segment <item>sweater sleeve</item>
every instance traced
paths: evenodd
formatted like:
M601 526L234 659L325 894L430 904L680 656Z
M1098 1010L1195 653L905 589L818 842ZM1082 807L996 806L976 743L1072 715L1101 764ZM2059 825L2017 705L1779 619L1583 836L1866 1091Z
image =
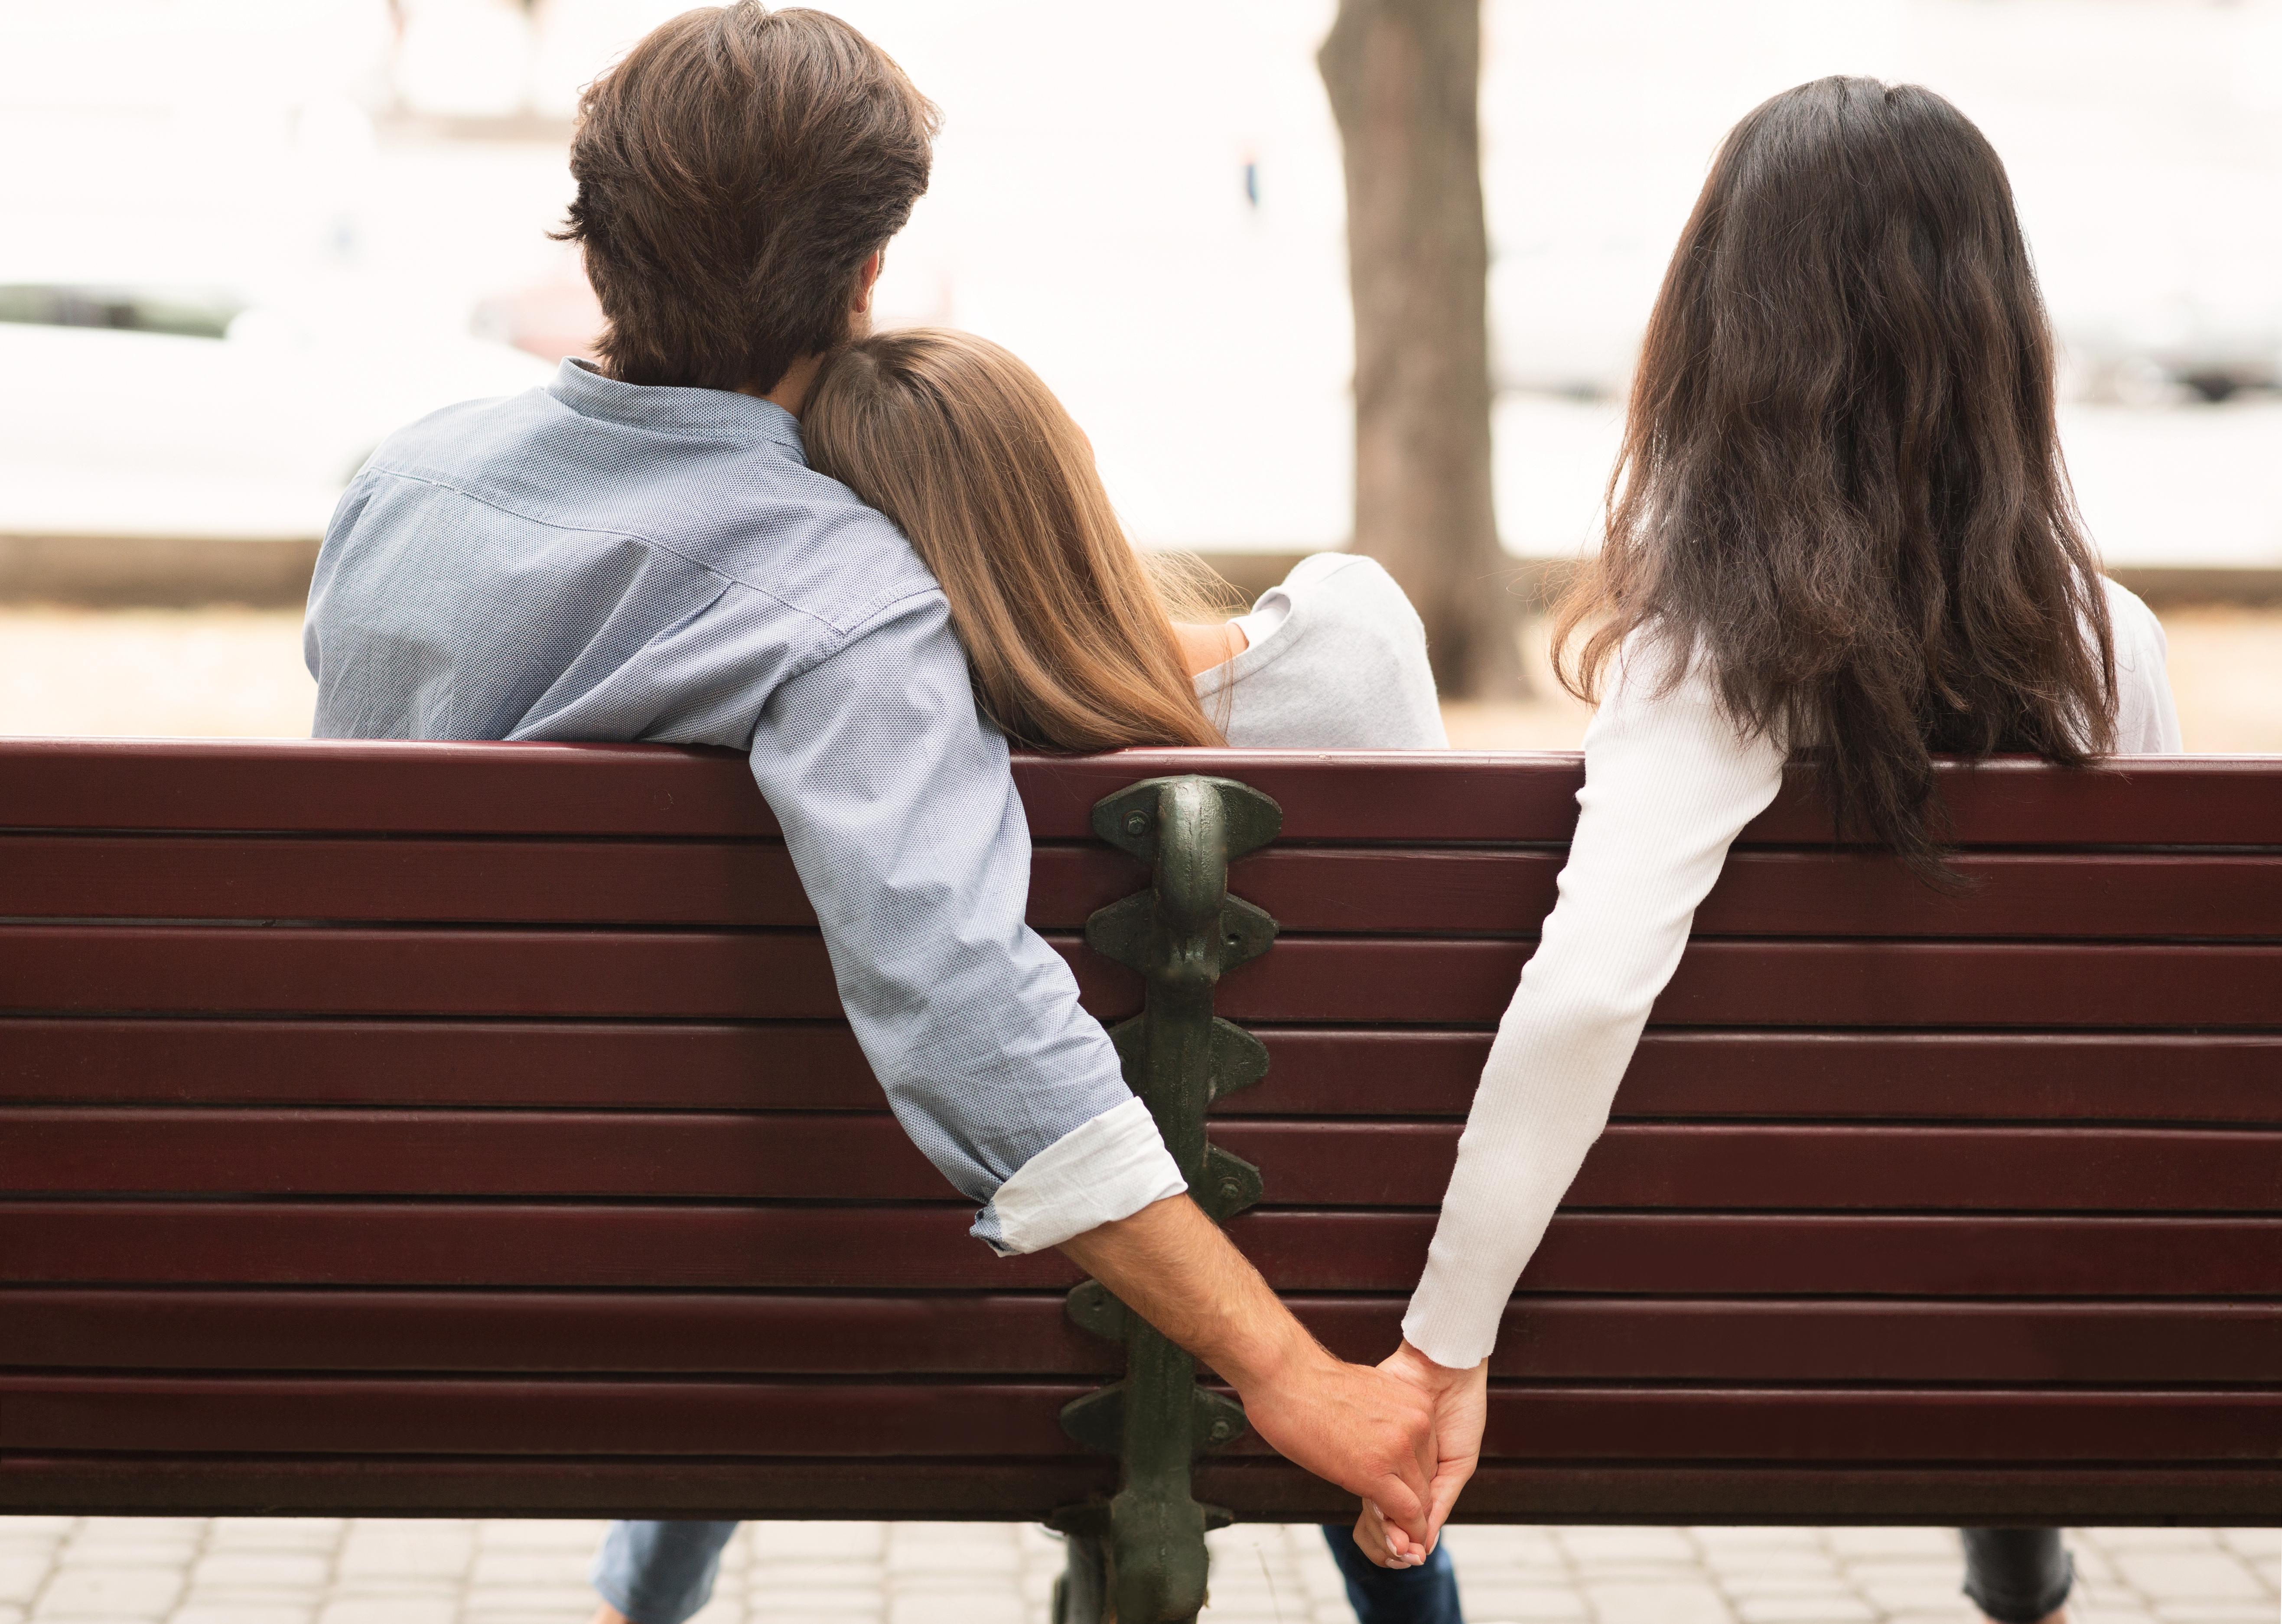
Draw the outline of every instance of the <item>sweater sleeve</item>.
M1504 1307L1561 1199L1603 1128L1652 1005L1676 969L1697 906L1718 878L1732 840L1778 793L1786 751L1774 739L1742 737L1719 708L1712 685L1697 672L1665 687L1656 659L1629 646L1620 658L1612 689L1587 732L1580 820L1558 885L1558 900L1501 1024L1469 1115L1424 1271L1404 1318L1404 1335L1438 1364L1471 1368L1491 1352Z
M2167 638L2158 617L2135 594L2111 579L2104 582L2108 597L2116 660L2117 703L2115 751L2121 754L2180 753L2184 749L2181 727L2167 671Z

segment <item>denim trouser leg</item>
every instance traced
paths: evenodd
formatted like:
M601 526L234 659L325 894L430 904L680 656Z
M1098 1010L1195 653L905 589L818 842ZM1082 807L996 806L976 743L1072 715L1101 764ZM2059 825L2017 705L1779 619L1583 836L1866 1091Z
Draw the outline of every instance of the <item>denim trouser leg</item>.
M1349 1599L1360 1624L1463 1624L1455 1572L1447 1544L1440 1542L1424 1566L1393 1570L1375 1565L1356 1546L1349 1526L1323 1525L1323 1534L1344 1579Z
M1989 1617L2001 1624L2034 1624L2062 1605L2072 1589L2073 1566L2057 1529L1961 1529L1966 1562L1965 1594Z
M722 1550L740 1525L734 1521L621 1521L613 1522L590 1570L590 1582L606 1601L635 1624L680 1624L704 1607L710 1596Z

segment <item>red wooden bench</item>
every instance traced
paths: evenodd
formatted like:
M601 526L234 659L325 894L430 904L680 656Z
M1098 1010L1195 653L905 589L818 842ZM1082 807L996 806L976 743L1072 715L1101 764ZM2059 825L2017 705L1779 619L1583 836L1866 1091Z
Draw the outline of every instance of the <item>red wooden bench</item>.
M966 1235L969 1212L902 1138L843 1023L803 896L740 758L656 746L17 742L0 745L0 1502L6 1511L1041 1519L1106 1494L1119 1472L1057 1420L1123 1364L1065 1309L1076 1272L1056 1254L999 1262ZM1461 1519L1591 1521L2273 1522L2282 1516L2282 760L2185 758L2073 774L2011 761L1944 774L1973 892L1937 896L1881 856L1841 848L1796 793L1750 828L1707 904L1596 1149L1514 1301L1496 1356L1486 1457ZM1036 843L1031 918L1071 957L1090 1008L1113 1021L1140 1008L1142 979L1083 945L1088 917L1149 884L1149 870L1094 835L1094 804L1145 778L1204 772L1254 787L1281 807L1281 834L1230 870L1230 890L1274 917L1281 939L1220 981L1216 1010L1263 1039L1273 1069L1214 1107L1212 1140L1264 1174L1265 1199L1229 1230L1335 1350L1369 1359L1392 1347L1487 1039L1551 898L1580 771L1575 757L1160 752L1016 766ZM1200 1462L1195 1495L1246 1519L1345 1516L1345 1496L1241 1438Z

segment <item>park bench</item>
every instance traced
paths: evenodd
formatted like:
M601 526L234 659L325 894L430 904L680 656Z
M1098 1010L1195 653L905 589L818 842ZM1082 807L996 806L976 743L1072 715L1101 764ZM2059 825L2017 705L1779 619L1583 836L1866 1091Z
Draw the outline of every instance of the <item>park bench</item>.
M1074 1535L1064 1616L1093 1619L1107 1561L1129 1624L1194 1605L1207 1505L1247 1520L1347 1517L1352 1503L1243 1434L1240 1413L1055 1253L1001 1262L966 1235L970 1214L898 1132L839 1014L825 952L768 812L735 755L655 746L15 741L0 758L0 1511L1050 1519ZM1615 1113L1511 1304L1495 1358L1486 1458L1459 1516L1500 1521L2121 1523L2282 1520L2282 759L2167 758L2071 773L2014 760L1943 772L1970 890L1945 896L1845 845L1796 786L1743 835L1628 1073ZM1331 1348L1360 1359L1392 1348L1490 1032L1551 900L1581 772L1577 757L1162 751L1015 765L1036 848L1030 917L1071 960L1086 1000L1119 1041L1201 1199Z

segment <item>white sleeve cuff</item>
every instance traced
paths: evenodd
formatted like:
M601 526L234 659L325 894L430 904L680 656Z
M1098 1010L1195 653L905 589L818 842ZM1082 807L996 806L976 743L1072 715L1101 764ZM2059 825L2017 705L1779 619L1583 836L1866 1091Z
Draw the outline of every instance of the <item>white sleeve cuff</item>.
M1434 1364L1451 1369L1469 1370L1492 1354L1509 1295L1465 1293L1434 1279L1431 1272L1414 1295L1401 1325L1403 1337Z
M975 1231L1001 1255L1022 1255L1050 1247L1106 1223L1129 1216L1159 1200L1187 1193L1187 1183L1171 1157L1145 1105L1136 1096L1091 1119L1030 1158L998 1188Z

